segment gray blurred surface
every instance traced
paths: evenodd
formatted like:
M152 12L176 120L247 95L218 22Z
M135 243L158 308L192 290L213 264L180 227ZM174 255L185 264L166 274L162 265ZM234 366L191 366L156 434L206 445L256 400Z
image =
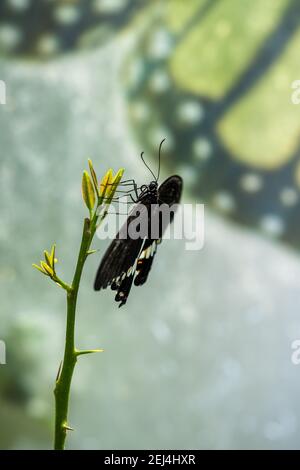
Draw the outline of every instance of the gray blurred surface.
M68 448L87 448L299 448L300 388L300 368L291 363L291 342L300 337L300 262L297 254L229 224L206 212L206 246L201 252L186 252L182 241L167 241L161 246L147 286L133 289L126 306L118 311L112 292L96 293L92 291L93 278L101 253L92 256L87 264L81 290L78 308L77 341L80 347L104 347L104 354L81 358L76 369L70 411L70 425L77 430L69 435ZM0 232L1 254L0 276L1 300L1 336L15 339L7 342L8 364L4 367L10 370L10 351L18 350L29 355L34 367L17 369L18 379L27 384L31 396L22 409L22 429L11 436L8 444L1 436L0 448L6 445L13 448L51 447L51 430L49 425L53 404L52 393L53 383L62 354L65 314L64 293L30 267L53 242L57 243L58 271L68 280L72 274L81 234L82 219L85 214L80 192L81 173L89 156L100 174L110 167L125 166L127 178L135 177L142 184L149 177L138 156L141 150L134 145L127 124L126 111L119 82L126 41L112 43L98 52L42 66L0 63L1 76L8 84L8 104L0 108L1 150L1 219ZM45 431L45 436L31 430L29 424L32 420ZM94 245L102 250L105 243L95 240ZM9 429L11 422L8 414L3 426ZM18 331L17 340L11 331ZM187 190L185 200L190 201Z

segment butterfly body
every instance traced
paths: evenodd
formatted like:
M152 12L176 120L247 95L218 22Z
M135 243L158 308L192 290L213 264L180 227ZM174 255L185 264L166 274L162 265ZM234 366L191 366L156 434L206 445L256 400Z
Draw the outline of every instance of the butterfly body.
M95 291L109 287L116 292L115 301L120 302L119 308L125 304L131 289L133 282L136 286L145 284L152 266L157 247L161 240L166 224L160 224L158 232L154 237L152 234L154 229L151 225L151 221L162 205L167 204L171 209L174 204L179 204L182 191L182 180L180 176L175 175L170 177L158 187L157 181L153 181L148 185L143 185L135 205L124 224L107 250L102 260L98 269L94 285ZM138 225L147 227L147 231L138 233L138 231L134 233L133 227L137 229Z

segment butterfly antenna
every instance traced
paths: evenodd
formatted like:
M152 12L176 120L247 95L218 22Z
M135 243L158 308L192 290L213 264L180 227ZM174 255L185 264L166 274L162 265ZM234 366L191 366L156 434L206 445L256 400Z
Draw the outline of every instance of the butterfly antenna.
M145 161L144 156L143 158L144 152L141 153L141 158L144 164L150 172L156 181L156 178L154 174L150 168Z
M160 144L159 149L159 158L158 173L156 180L157 182L159 179L160 174L161 160L161 151L162 145L166 139L163 139Z

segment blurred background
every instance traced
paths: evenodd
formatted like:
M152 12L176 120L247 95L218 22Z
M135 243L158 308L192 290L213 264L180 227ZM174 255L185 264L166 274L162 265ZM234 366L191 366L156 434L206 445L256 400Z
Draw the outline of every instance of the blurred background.
M69 434L68 448L89 449L242 449L299 449L300 415L300 367L291 363L292 342L300 337L300 223L300 107L291 103L291 83L299 77L300 6L298 0L60 0L2 0L0 7L0 77L7 85L6 105L0 105L1 192L0 339L6 342L7 365L0 365L0 449L52 448L54 381L63 350L65 319L65 294L30 267L40 259L42 251L57 242L58 271L65 280L71 280L85 213L80 186L87 158L92 158L98 174L124 166L126 178L135 178L140 185L152 179L138 156L143 149L152 168L156 169L158 144L165 137L161 179L175 172L185 179L184 202L205 202L205 249L187 252L181 240L165 241L160 248L146 286L133 289L126 306L119 310L110 291L95 293L92 288L96 268L107 243L96 239L94 245L101 251L88 260L81 286L77 322L77 345L83 348L104 347L105 353L81 358L75 372L70 411L70 424L76 430Z

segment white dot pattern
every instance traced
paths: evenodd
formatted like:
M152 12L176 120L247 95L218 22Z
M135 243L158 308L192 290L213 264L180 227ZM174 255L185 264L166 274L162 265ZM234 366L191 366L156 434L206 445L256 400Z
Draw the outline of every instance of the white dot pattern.
M233 196L233 195L226 191L219 191L214 197L213 203L219 210L225 213L229 213L233 211L236 207L235 200Z
M276 237L280 237L284 232L285 227L284 224L283 220L278 215L274 214L266 214L261 220L261 221L260 225L262 230L267 234L276 238Z
M156 93L162 93L169 89L170 87L170 80L167 73L163 71L156 71L152 76L149 82L149 85L151 90Z
M287 207L290 207L294 206L298 203L299 199L299 195L297 190L293 188L285 188L281 191L280 195L280 199L282 204Z
M247 192L251 193L255 193L259 191L263 188L263 179L261 175L253 173L247 173L241 177L240 184L242 189Z
M56 21L60 23L65 25L72 24L78 21L78 20L80 16L80 10L74 5L62 5L55 10L55 14L54 14Z
M150 56L154 59L164 59L168 57L171 52L172 48L172 39L170 35L166 29L162 29L156 31L153 35L150 41L148 51Z
M120 11L126 7L128 3L128 0L95 0L94 3L93 7L95 12L109 14L116 13Z
M192 124L194 124L201 121L204 117L205 113L203 108L201 104L195 101L189 101L191 102L186 102L179 105L177 112L178 119L183 123Z
M22 37L22 33L21 32L16 26L9 24L2 24L0 27L0 50L5 50L7 51L11 50L17 46L20 42Z
M25 10L29 8L31 3L31 0L7 0L7 4L8 4L10 8L16 12L20 12Z
M206 161L211 157L212 153L212 146L211 142L207 139L203 137L199 137L194 141L193 146L193 151L194 159L200 161Z
M59 41L57 37L53 35L44 35L39 41L37 46L38 52L45 56L54 54L58 51L59 47Z

